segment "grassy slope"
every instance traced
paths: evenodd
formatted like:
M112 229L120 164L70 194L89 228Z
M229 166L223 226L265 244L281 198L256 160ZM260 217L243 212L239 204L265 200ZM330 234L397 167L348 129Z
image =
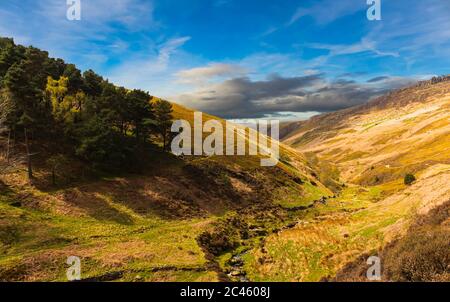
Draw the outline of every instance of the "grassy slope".
M293 128L285 133L284 142L302 152L312 152L320 158L333 162L337 165L344 180L365 185L374 185L395 180L402 177L407 173L415 173L435 164L444 163L450 163L450 79L443 82L404 89L374 101L364 106L329 114L312 119Z
M37 182L45 185L29 186L25 180L25 171L19 170L0 176L0 280L41 281L65 280L66 260L68 256L79 256L82 260L82 277L100 280L144 281L218 281L217 271L210 267L203 251L197 243L197 237L225 215L233 215L237 210L251 206L257 214L259 205L281 200L280 196L290 195L287 206L307 205L315 199L332 193L312 176L313 170L306 165L306 159L287 147L282 147L282 162L276 168L260 168L259 158L245 157L186 158L182 160L155 153L152 163L147 163L150 171L141 175L110 176L94 180L82 181L55 188L46 184L49 177L48 169L43 165L36 169ZM180 106L175 106L175 117L192 120L193 112ZM294 182L299 177L305 184Z
M450 263L450 255L448 251L450 244L450 199L446 202L437 206L432 210L425 214L419 214L416 218L412 219L411 225L406 233L402 238L393 241L378 251L377 255L381 260L382 265L381 270L381 280L386 281L415 282L446 282L450 281L450 272L448 264ZM336 277L331 280L342 282L355 281L364 281L366 278L367 266L366 262L369 255L365 254L354 261L349 263L337 273Z
M10 280L65 280L65 259L71 255L82 257L82 266L83 278L99 277L107 273L125 271L122 280L132 280L137 276L150 280L156 279L167 280L214 280L216 275L204 269L205 259L203 253L196 242L196 237L213 218L198 216L187 220L182 217L190 213L179 213L183 208L183 196L177 199L166 194L167 201L157 195L166 193L159 188L170 180L166 179L159 181L153 176L129 176L129 177L98 180L92 183L80 184L51 191L44 191L25 185L15 184L2 191L0 202L0 253L0 267L1 279ZM170 267L162 276L158 270L165 267ZM21 203L21 207L13 206L17 201ZM176 187L166 184L168 189ZM14 175L21 178L26 175ZM167 208L173 204L174 209Z
M311 204L315 200L319 199L320 197L332 195L331 191L313 176L317 174L316 167L311 165L305 156L286 145L280 143L280 160L277 167L289 175L300 178L306 183L300 186L291 182L288 186L280 187L275 194L277 197L273 201L287 207L293 207ZM207 161L213 161L226 166L237 166L249 170L253 170L260 165L261 156L215 156L206 158ZM179 105L174 104L174 117L177 119L183 119L189 121L193 126L193 113L191 110ZM218 118L203 113L203 122ZM224 121L219 119L223 124L225 129ZM248 149L248 137L246 137L247 145ZM204 137L209 134L205 133ZM282 190L288 190L287 192Z
M450 165L442 165L429 168L418 175L418 180L413 186L406 188L397 182L387 183L382 185L365 188L358 186L347 187L337 198L329 199L326 204L322 204L310 210L298 222L294 228L280 232L267 238L263 246L254 249L245 255L248 275L252 280L261 281L318 281L327 276L332 276L347 263L355 260L362 254L377 255L377 250L403 235L416 214L425 214L431 209L450 200L450 189L448 185L448 180L450 176Z
M330 114L294 125L285 125L284 142L303 152L319 158L318 162L327 161L336 166L341 179L355 183L347 187L335 198L329 200L326 204L315 207L292 229L283 231L268 238L262 247L254 249L245 255L248 275L254 280L301 281L316 281L336 273L347 263L352 262L362 254L372 255L388 243L403 235L417 214L426 214L432 209L450 200L450 188L448 180L450 176L450 138L450 81L420 86L402 90L364 106ZM415 173L418 180L412 187L403 185L403 175L409 172Z

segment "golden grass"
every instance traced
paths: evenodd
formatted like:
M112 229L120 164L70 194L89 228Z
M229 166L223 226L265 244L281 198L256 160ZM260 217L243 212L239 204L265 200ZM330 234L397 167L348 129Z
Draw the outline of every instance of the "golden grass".
M346 188L338 198L331 200L325 205L321 205L316 208L294 228L269 237L264 244L264 251L258 248L246 255L246 268L252 281L318 281L322 278L333 275L347 263L356 259L359 255L377 250L395 238L402 235L406 230L411 220L421 209L428 210L450 198L450 188L445 186L447 180L450 175L450 166L436 166L428 169L426 173L419 176L419 182L412 187L407 188L401 183L395 182L371 188L352 187ZM432 196L426 192L433 191Z

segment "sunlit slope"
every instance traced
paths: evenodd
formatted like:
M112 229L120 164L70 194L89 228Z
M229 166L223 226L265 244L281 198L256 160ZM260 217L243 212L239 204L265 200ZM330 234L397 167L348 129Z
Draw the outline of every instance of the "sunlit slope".
M344 189L338 197L328 200L325 204L321 204L312 209L292 228L268 237L262 247L256 248L249 253L245 255L246 269L251 280L258 281L318 281L327 277L332 277L347 264L351 263L363 255L367 255L362 262L363 269L359 281L366 281L365 272L368 267L365 262L370 255L379 255L379 251L389 243L404 236L408 228L417 215L425 215L438 206L442 205L450 200L450 188L447 183L450 176L450 165L434 165L417 174L418 181L412 186L391 194L385 193L397 188L401 188L402 184L394 182L367 188L356 186L350 186ZM415 250L409 250L410 255L414 255Z
M401 178L407 173L414 173L440 163L450 163L450 81L447 77L438 81L430 81L397 91L375 100L365 105L337 112L315 117L308 121L287 125L283 128L283 142L304 153L312 152L322 159L329 160L337 165L344 180L356 183L374 185Z
M280 171L292 177L297 183L295 184L296 192L293 194L282 194L273 200L287 206L296 206L319 199L322 196L329 196L333 195L331 191L317 179L318 172L308 161L303 155L285 144L279 142L279 157L277 167L261 167L261 158L268 158L268 155L261 155L259 152L257 156L248 155L249 148L250 144L257 145L259 151L261 146L259 137L256 141L249 136L248 129L239 125L234 125L245 130L246 152L246 156L216 156L197 158L192 159L197 162L214 162L240 170L248 170L252 171L256 170L265 171ZM174 113L173 114L175 119L182 119L188 121L193 127L194 123L194 111L177 104L173 104ZM222 122L224 133L224 143L226 143L225 134L226 122L220 118L203 113L203 123L213 119ZM277 174L270 172L269 178L273 177L272 182L276 182ZM272 140L266 137L269 142L262 147L271 146ZM204 138L211 133L203 133Z

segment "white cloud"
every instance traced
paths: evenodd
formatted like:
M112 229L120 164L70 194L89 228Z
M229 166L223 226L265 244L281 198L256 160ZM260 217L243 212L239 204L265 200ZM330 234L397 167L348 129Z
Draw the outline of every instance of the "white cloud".
M310 7L299 7L286 25L289 26L295 23L303 17L309 16L315 19L317 23L322 25L330 23L340 18L357 12L367 7L366 1L360 0L342 0L338 1L334 0L326 0L322 1L316 2L316 4Z
M169 63L170 57L177 49L178 48L182 46L188 41L192 38L188 36L185 37L183 37L171 39L167 41L160 46L158 58L158 63L161 67L166 68L168 63Z
M204 67L199 67L183 70L176 73L177 78L179 83L195 85L202 85L213 80L218 78L229 77L233 77L245 75L248 71L246 69L238 65L221 63L211 63Z
M87 1L81 0L81 21L77 23L80 25L87 24L95 24L100 27L94 28L83 27L91 31L99 31L109 27L111 23L118 22L133 30L140 29L144 26L159 26L153 16L154 12L153 1L125 0L93 0ZM66 16L67 6L66 1L56 0L43 0L36 3L38 12L41 16L60 24L67 23Z
M399 52L380 51L377 47L376 43L364 37L360 42L352 44L344 45L337 45L316 43L312 43L305 45L311 48L329 50L330 52L328 56L330 57L334 56L355 54L365 52L371 52L377 56L386 56L399 57Z
M80 68L85 69L91 68L100 72L105 63L122 55L128 51L132 42L136 47L138 43L147 44L149 48L153 48L155 43L148 38L148 33L162 26L154 19L154 12L153 1L129 0L81 0L81 21L70 21L66 19L67 5L66 0L43 0L37 1L21 0L20 4L13 2L7 2L0 10L0 35L14 37L17 43L35 46L46 50L54 57L59 57L71 62L77 62ZM131 40L124 36L124 31L128 35L132 34L143 38Z
M189 36L170 39L159 45L149 54L143 57L133 57L129 58L116 67L111 70L107 73L109 79L113 81L115 84L124 86L130 88L138 88L148 90L153 93L163 97L170 91L176 91L173 86L172 77L171 75L180 68L179 61L189 60L190 55L182 51L181 47L191 39ZM171 59L176 55L176 60Z

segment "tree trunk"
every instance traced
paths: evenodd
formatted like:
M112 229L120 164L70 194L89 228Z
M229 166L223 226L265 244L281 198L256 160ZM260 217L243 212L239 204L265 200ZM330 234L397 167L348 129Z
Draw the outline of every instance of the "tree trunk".
M140 140L140 130L138 126L136 126L135 130L136 138L139 144Z
M56 185L56 176L55 169L52 169L52 184L55 185Z
M16 141L16 130L17 129L13 128L13 139L11 148L10 153L14 153Z
M9 164L10 152L10 147L11 133L11 129L9 129L7 143L6 158L8 164Z
M24 128L25 142L27 157L28 174L28 178L30 182L31 181L33 177L33 174L31 162L31 157L29 143L28 138L27 129L26 127Z
M167 148L166 143L166 137L167 137L166 133L163 133L163 151L166 151L166 146Z

